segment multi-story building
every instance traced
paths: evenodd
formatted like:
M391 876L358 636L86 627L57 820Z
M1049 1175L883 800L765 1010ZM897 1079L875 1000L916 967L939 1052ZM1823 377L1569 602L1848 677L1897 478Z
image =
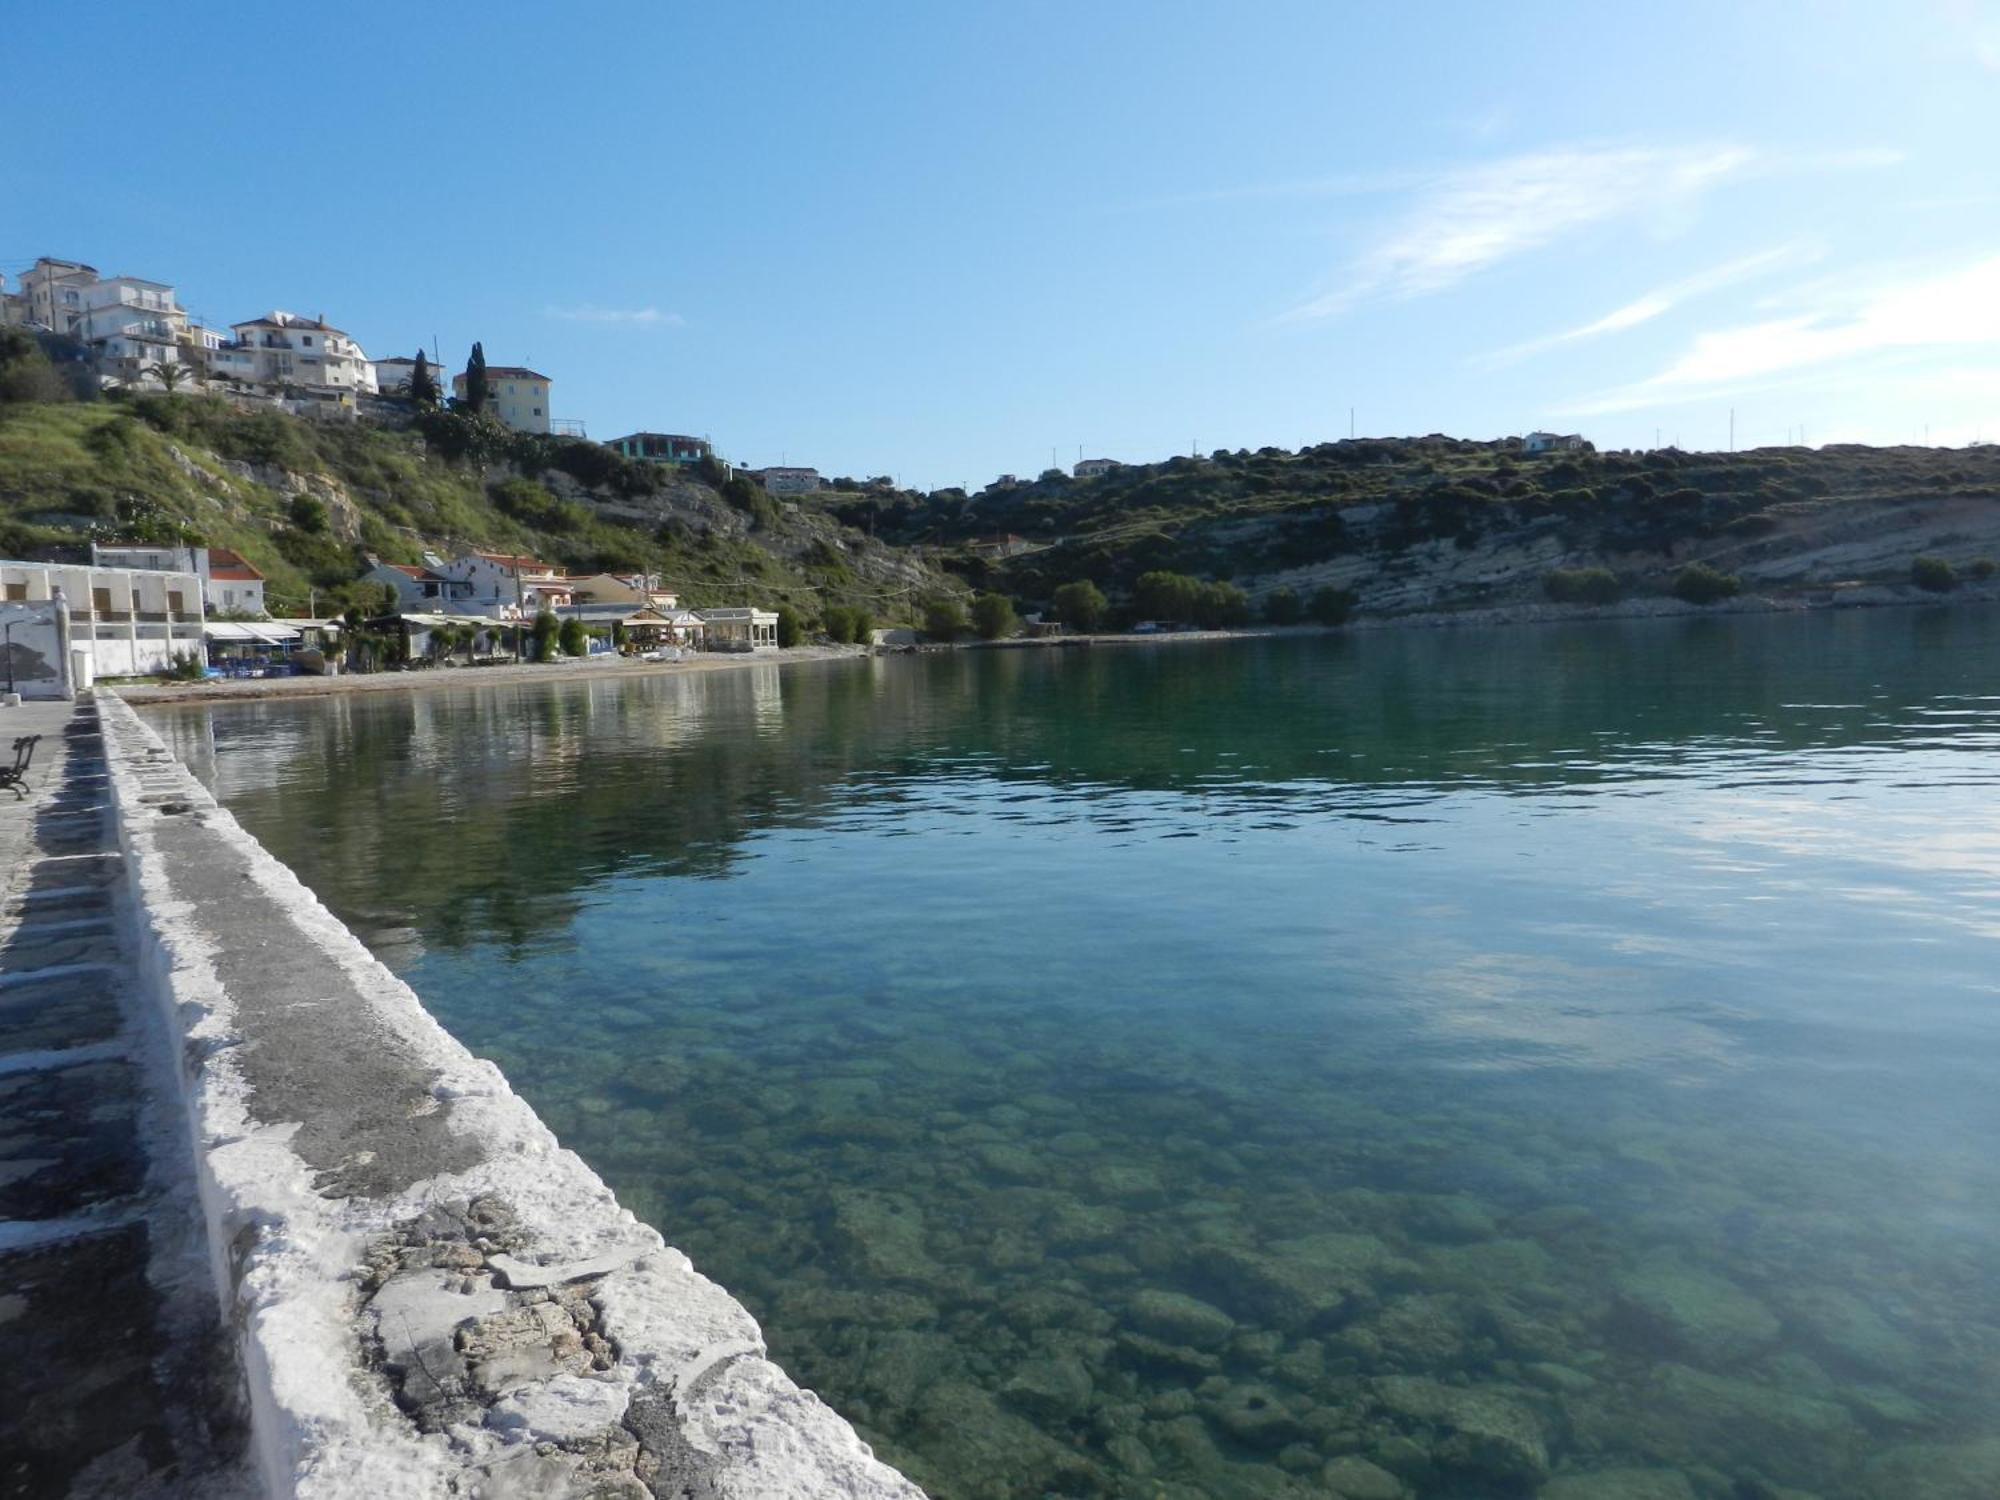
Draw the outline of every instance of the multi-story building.
M71 651L87 651L93 677L145 675L171 670L177 652L203 652L203 593L201 576L189 570L131 569L0 560L0 602L48 601L60 591L69 611Z
M376 393L374 368L355 339L318 318L308 318L279 309L263 317L231 325L235 338L209 355L210 369L215 376L269 392L295 388L347 395Z
M1119 461L1104 458L1080 459L1073 468L1073 475L1077 478L1092 477L1108 473L1120 467Z
M483 552L471 552L448 562L426 557L426 562L439 576L463 588L451 602L451 610L504 619L531 618L543 608L558 608L573 601L571 582L554 566L531 557Z
M789 466L772 466L753 472L753 477L757 478L769 494L813 493L819 491L823 484L822 476L816 468Z
M195 346L186 316L169 284L131 276L102 277L87 264L44 257L20 277L20 291L7 298L3 321L46 328L76 340L92 350L101 374L126 383L142 382L154 367L187 364L193 360Z
M694 436L648 432L639 432L607 441L606 445L628 458L644 462L669 463L690 466L712 456L712 446L705 440Z
M511 429L523 432L547 434L551 429L550 408L551 378L524 367L489 365L486 372L488 393L486 410ZM466 376L461 372L452 377L452 393L462 402L466 397Z
M87 264L40 256L29 270L19 276L20 322L62 333L71 333L73 320L82 313L84 290L98 279L98 271Z
M92 566L192 574L199 578L204 606L208 613L268 616L264 578L260 571L232 549L138 543L92 543Z

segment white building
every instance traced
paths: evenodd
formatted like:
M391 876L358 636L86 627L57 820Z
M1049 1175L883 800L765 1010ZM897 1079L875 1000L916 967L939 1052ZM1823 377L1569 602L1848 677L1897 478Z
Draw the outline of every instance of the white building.
M157 570L0 561L0 602L50 601L59 590L68 606L72 649L88 651L93 677L150 675L171 670L176 652L201 654L203 638L202 579L192 570Z
M132 276L102 277L89 265L44 257L20 277L21 291L9 300L7 320L45 327L78 340L93 350L103 374L125 383L143 382L152 366L191 364L194 347L187 318L171 285Z
M1074 466L1073 475L1077 478L1092 477L1108 473L1122 466L1119 461L1104 458L1080 459Z
M417 361L406 357L392 357L372 361L377 391L385 395L406 393L409 387ZM425 363L431 374L434 390L439 385L439 368L436 363L426 359Z
M531 557L473 551L448 562L426 558L431 569L450 582L464 586L464 593L448 606L456 611L503 619L531 619L544 607L555 608L572 602L570 582L553 566Z
M769 494L817 493L823 486L822 476L816 468L789 466L772 466L753 472Z
M1542 431L1536 431L1528 434L1523 440L1523 452L1531 454L1553 451L1574 451L1583 449L1585 439L1579 434L1559 434Z
M268 617L263 574L239 554L230 549L136 543L92 544L92 567L190 573L199 578L205 611L211 614L244 614Z
M230 325L236 338L210 355L210 369L215 376L273 392L292 387L342 394L373 394L376 390L374 367L356 341L320 318L309 318L276 309L264 317Z
M62 333L71 333L73 320L82 314L84 290L98 280L98 271L87 264L39 256L33 267L19 276L20 322Z
M460 602L472 597L471 583L451 580L431 566L378 563L362 575L362 581L390 586L397 591L397 612L425 611L436 613L454 613Z
M704 608L697 613L704 626L704 643L709 649L729 651L778 650L776 612L746 607Z

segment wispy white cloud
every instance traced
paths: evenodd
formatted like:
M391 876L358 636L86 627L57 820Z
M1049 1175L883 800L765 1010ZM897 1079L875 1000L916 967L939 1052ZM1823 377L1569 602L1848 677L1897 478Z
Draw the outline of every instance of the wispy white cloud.
M1654 289L1586 324L1474 358L1473 366L1492 369L1550 349L1629 330L1653 320L1687 302L1729 286L1816 258L1819 252L1812 246L1798 242L1742 257Z
M600 308L589 303L574 307L547 306L543 310L545 316L566 321L644 327L681 327L685 321L679 313L665 312L652 305L635 309Z
M1437 174L1416 185L1419 196L1412 208L1373 245L1344 268L1335 287L1291 309L1281 320L1293 322L1330 318L1364 301L1406 299L1443 291L1476 274L1598 224L1645 215L1667 222L1686 214L1705 193L1724 184L1788 172L1833 171L1892 165L1904 159L1901 152L1883 147L1779 154L1721 142L1680 146L1575 146L1549 149Z
M1447 174L1428 189L1401 222L1346 269L1339 286L1292 309L1287 320L1325 319L1373 297L1408 298L1441 291L1484 269L1550 243L1588 225L1684 201L1751 167L1756 153L1739 145L1718 144L1679 148L1567 148L1537 152Z
M1817 305L1792 314L1703 332L1668 366L1641 381L1561 407L1566 415L1596 415L1755 390L1781 381L1881 357L1988 346L2000 355L2000 255L1944 269L1909 270L1842 293L1828 287Z

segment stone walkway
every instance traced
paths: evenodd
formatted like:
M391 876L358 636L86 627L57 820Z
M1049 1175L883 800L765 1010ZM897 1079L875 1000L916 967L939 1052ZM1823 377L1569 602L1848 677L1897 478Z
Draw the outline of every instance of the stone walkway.
M0 752L20 734L40 734L25 801L0 790L0 1497L225 1497L245 1494L240 1386L216 1314L179 1103L158 1086L171 1066L160 1025L132 1001L130 957L120 933L123 888L95 707L87 701L0 707Z

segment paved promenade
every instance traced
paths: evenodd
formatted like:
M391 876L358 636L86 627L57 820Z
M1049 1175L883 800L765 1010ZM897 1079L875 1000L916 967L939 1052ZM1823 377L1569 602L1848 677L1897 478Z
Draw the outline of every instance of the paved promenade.
M239 1382L217 1320L179 1107L161 1096L170 1063L161 1026L134 1001L130 957L120 933L123 885L95 707L59 702L0 708L0 750L9 764L15 736L40 733L27 800L0 789L0 1497L226 1497L244 1494Z

